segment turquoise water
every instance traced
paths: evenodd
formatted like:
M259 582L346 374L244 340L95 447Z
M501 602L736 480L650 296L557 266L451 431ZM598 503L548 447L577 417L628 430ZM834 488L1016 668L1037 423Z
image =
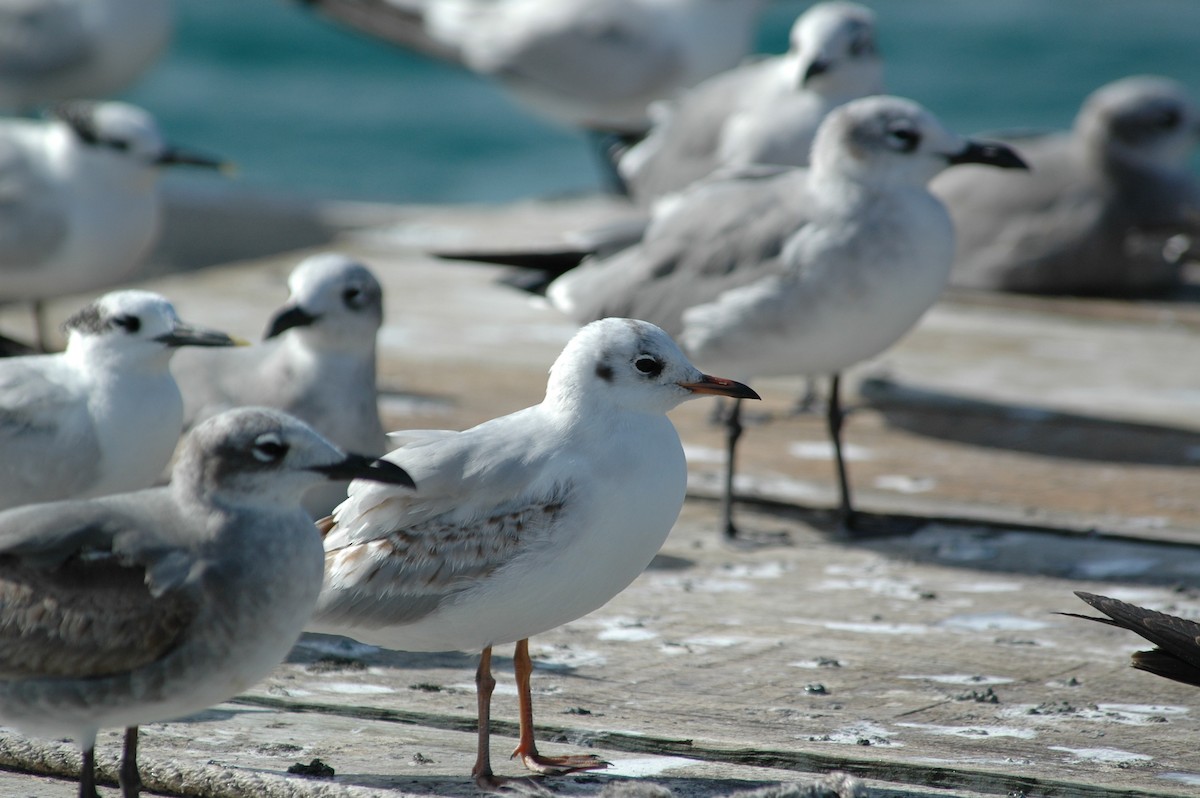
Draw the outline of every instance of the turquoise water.
M153 111L171 139L236 160L245 185L336 198L411 202L494 201L596 190L602 185L585 137L534 117L486 81L341 29L284 0L178 0L178 33L169 55L125 97ZM1068 127L1083 96L1103 83L1134 73L1157 73L1180 79L1200 96L1200 3L1196 0L884 0L866 4L876 9L889 91L921 101L957 131ZM777 2L765 16L759 49L773 53L785 47L787 27L807 3Z

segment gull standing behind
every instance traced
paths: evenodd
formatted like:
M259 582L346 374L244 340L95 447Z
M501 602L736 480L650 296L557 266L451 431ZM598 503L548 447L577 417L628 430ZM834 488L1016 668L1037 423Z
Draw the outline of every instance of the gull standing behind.
M149 113L125 103L77 101L59 104L50 120L0 119L0 301L39 301L46 298L108 288L129 276L138 266L159 234L160 210L157 183L160 168L178 163L219 169L223 163L167 144ZM39 312L38 335L45 342Z
M647 106L737 64L751 49L762 4L761 0L300 0L333 19L393 43L463 65L475 73L494 79L532 109L560 123L593 131L639 134L648 128Z
M721 168L765 164L807 166L813 138L820 122L833 108L857 98L883 91L882 64L875 45L875 15L863 6L846 2L825 2L810 7L792 26L788 53L750 62L715 76L683 93L678 99L661 102L651 110L656 122L647 137L623 154L617 167L633 198L645 203L679 190Z
M107 294L74 314L64 325L69 340L63 353L0 359L0 509L36 502L95 496L149 487L162 474L176 447L182 426L183 402L168 365L172 353L180 346L230 346L238 343L227 335L181 322L169 301L151 292L128 290Z
M178 352L170 366L184 399L184 429L233 406L259 405L275 407L300 418L339 447L379 457L390 448L378 414L376 376L376 337L383 320L382 287L367 267L344 254L326 253L305 258L289 276L290 299L271 319L263 343L247 348ZM323 483L306 496L305 505L315 517L327 515L346 495L347 483Z
M159 58L169 42L172 25L171 0L8 0L0 5L0 107L14 111L27 111L52 102L71 99L111 97L131 84Z
M223 701L257 682L286 656L309 616L321 586L323 564L319 535L298 502L303 489L324 479L364 478L412 487L411 479L397 466L342 452L301 422L278 411L256 408L231 411L201 424L186 440L169 486L88 500L38 504L0 513L0 719L34 735L75 738L83 752L79 798L95 798L94 743L100 727L127 728L120 780L124 797L137 796L140 785L136 763L137 725L175 719Z
M831 111L817 131L810 169L791 169L764 176L703 181L659 203L642 242L612 256L587 261L550 284L547 295L553 305L580 323L608 315L644 316L676 335L688 355L706 367L745 376L833 374L828 420L838 474L840 522L852 529L856 523L841 448L840 371L887 349L917 322L942 292L952 264L954 231L945 207L926 189L929 179L949 165L974 162L1003 167L1025 166L1008 146L976 143L950 132L923 107L898 97L877 96L855 100ZM728 417L727 467L724 500L724 532L733 538L732 505L735 447L741 431L738 402Z
M379 646L411 651L482 650L477 676L479 731L477 758L472 775L481 786L496 786L489 755L492 646L516 641L515 666L520 705L520 742L514 754L536 773L554 774L606 766L594 756L549 757L538 754L533 737L528 638L568 622L602 606L638 576L660 548L681 510L686 484L686 465L679 437L666 412L701 393L758 399L745 385L701 374L662 330L647 322L606 318L586 326L575 335L552 366L544 402L462 432L430 431L402 433L409 442L384 457L406 469L421 487L415 495L353 482L347 499L325 523L326 581L309 630L345 635Z
M1017 177L989 170L969 169L951 171L932 182L932 190L947 204L958 230L956 262L951 283L970 288L1034 293L1133 296L1160 293L1180 285L1182 256L1200 240L1200 185L1188 164L1200 140L1200 111L1183 85L1166 78L1139 75L1111 83L1093 92L1082 105L1072 131L1010 138L1032 165L1032 175Z

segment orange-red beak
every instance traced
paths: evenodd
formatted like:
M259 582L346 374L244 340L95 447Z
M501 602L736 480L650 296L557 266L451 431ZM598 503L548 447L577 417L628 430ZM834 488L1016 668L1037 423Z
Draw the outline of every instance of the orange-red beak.
M745 384L731 380L702 374L702 378L699 382L687 383L679 383L680 386L698 394L710 394L740 399L762 399L755 391Z

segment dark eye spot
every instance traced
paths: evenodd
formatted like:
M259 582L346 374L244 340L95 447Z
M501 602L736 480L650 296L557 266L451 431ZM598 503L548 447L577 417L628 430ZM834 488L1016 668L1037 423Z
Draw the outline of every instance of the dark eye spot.
M272 463L277 462L285 456L290 448L274 433L266 433L256 438L252 452L254 457L263 463Z
M595 372L598 377L606 382L612 382L613 378L613 371L611 367L605 363L601 363L596 366Z
M344 290L342 294L343 303L349 308L354 309L362 306L362 290L352 287Z
M1171 109L1163 112L1159 117L1157 121L1158 126L1165 130L1170 130L1178 127L1182 120L1182 115L1177 109Z
M912 152L919 146L921 139L920 133L908 127L897 127L889 130L888 135L897 148L903 152Z
M650 376L658 376L662 371L664 366L662 362L655 358L647 356L641 356L635 362L635 367L639 371Z
M136 316L127 314L119 316L113 318L113 324L124 329L127 333L137 333L141 328L141 320Z

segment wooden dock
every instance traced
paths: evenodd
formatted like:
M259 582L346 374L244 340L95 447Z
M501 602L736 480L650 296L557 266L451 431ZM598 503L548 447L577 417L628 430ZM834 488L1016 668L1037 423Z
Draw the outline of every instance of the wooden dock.
M533 640L535 718L550 753L588 748L613 763L611 770L542 781L545 789L567 796L658 785L687 798L721 796L774 784L811 785L835 771L851 774L870 796L1041 796L1099 798L1196 795L1200 788L1200 692L1128 668L1129 652L1148 647L1131 633L1054 614L1089 610L1071 591L1097 592L1191 617L1200 616L1200 411L1200 305L1043 300L951 294L899 346L848 375L855 405L846 429L852 480L863 508L920 520L911 536L849 540L831 526L834 483L822 418L788 413L802 386L798 378L755 382L765 401L743 441L740 521L754 544L736 550L718 540L715 502L723 433L709 424L710 403L692 401L673 414L689 453L693 496L657 561L633 586L596 613ZM145 727L140 758L148 793L193 796L472 796L475 652L432 655L382 651L335 638L306 636L283 665L251 692L185 721ZM335 247L362 255L385 284L387 321L380 338L384 412L391 427L462 428L540 400L547 368L575 328L556 312L494 282L501 269L430 259L426 247L540 240L624 213L601 200L491 208L403 208L368 231L341 235ZM285 300L285 276L307 250L150 279L145 286L171 297L184 317L257 340L271 310ZM0 734L0 794L23 797L72 796L78 759L71 744ZM508 651L497 651L494 758L502 775L522 773L504 757L515 738L515 699ZM107 730L97 746L102 775L114 777L120 730ZM334 770L330 778L288 775L288 767L318 759ZM0 329L21 335L25 320L17 308L5 308ZM55 302L50 312L62 318L83 300Z

